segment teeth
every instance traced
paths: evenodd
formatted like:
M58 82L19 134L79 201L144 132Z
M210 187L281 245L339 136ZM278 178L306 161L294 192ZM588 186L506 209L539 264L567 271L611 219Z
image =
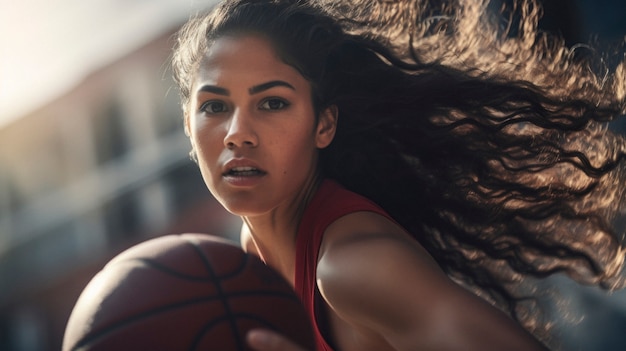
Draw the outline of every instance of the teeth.
M251 176L260 174L261 172L257 169L253 167L235 167L231 169L230 169L228 173L228 174L240 176Z
M235 168L231 169L231 172L241 172L256 171L256 169L252 167L233 167Z

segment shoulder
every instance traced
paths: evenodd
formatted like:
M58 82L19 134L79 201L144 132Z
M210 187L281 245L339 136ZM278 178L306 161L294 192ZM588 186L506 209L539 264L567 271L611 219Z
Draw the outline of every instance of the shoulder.
M440 290L447 291L449 284L453 284L441 270L429 253L399 225L383 216L373 212L356 212L339 218L327 228L320 252L317 270L317 278L320 291L331 307L336 307L349 315L355 312L360 314L363 301L357 303L357 299L372 300L385 304L381 297L387 297L390 304L394 300L400 299L416 303L430 299L428 295ZM385 309L393 306L378 306ZM367 306L375 307L368 301ZM366 316L358 315L359 320Z
M417 259L420 263L438 271L440 271L436 263L426 250L398 224L382 214L368 211L358 211L343 216L331 223L326 229L319 256L319 262L322 266L326 264L335 265L337 260L354 259L360 259L362 253L369 253L380 259L386 258L389 253L404 253L408 258Z
M502 312L489 305L448 278L424 248L395 223L379 214L367 212L357 212L342 217L328 227L320 253L317 271L317 284L324 299L334 314L359 330L366 330L381 336L399 350L412 350L416 348L485 349L535 350L540 348L539 344Z
M418 332L428 330L424 327L433 321L445 305L437 306L437 296L449 290L450 282L424 248L406 233L400 226L381 215L369 212L356 212L340 218L328 227L321 249L317 269L317 284L322 296L334 314L349 324L361 330L369 330L386 337L401 330L411 330L410 334L418 339Z

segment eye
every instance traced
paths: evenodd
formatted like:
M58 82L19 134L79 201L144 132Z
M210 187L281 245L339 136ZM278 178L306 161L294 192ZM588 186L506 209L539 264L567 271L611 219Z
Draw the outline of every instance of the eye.
M281 99L277 98L270 98L265 100L261 103L260 108L264 110L270 110L268 111L279 110L283 109L288 106L289 106L289 103Z
M227 107L225 103L218 101L210 101L203 103L200 107L200 111L203 112L210 114L215 114L222 113L227 111Z

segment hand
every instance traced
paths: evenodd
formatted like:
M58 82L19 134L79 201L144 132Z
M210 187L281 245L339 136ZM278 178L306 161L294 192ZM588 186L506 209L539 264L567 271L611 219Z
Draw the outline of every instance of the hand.
M247 333L247 342L254 350L261 351L308 351L295 344L282 335L266 329L254 329Z

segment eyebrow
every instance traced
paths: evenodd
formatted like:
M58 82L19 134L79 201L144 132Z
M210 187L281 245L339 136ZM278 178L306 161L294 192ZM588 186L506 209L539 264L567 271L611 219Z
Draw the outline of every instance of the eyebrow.
M296 89L290 84L284 81L278 80L274 80L251 87L248 91L250 95L257 94L275 87L280 87L278 86L286 87L295 91ZM203 85L198 91L213 93L219 95L230 96L230 90L218 86L212 85Z
M249 94L251 95L259 93L272 88L280 86L289 88L290 89L295 91L296 89L290 84L284 81L279 80L276 80L261 84L251 87L249 90Z
M213 93L219 95L229 96L230 94L229 90L217 86L211 85L203 85L199 90L199 91Z

